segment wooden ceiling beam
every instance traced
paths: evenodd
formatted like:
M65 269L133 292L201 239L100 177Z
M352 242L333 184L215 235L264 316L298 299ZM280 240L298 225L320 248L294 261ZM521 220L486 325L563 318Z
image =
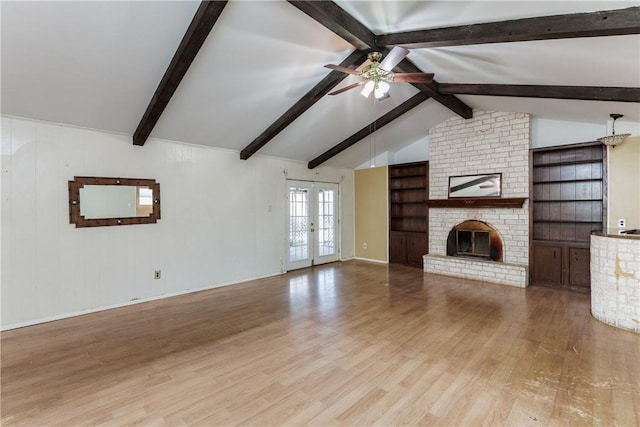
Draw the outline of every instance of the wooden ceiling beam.
M352 146L367 136L386 125L430 98L429 95L423 92L418 93L406 101L347 138L338 144L328 150L308 163L308 168L313 169L341 152Z
M326 76L315 86L273 123L252 142L241 151L240 158L246 160L249 158L270 141L297 118L312 106L320 99L329 92L339 83L349 75L338 71L332 71ZM356 50L340 63L341 66L354 69L366 60L366 53Z
M299 1L289 0L290 3L339 36L359 49L376 49L382 51L386 56L390 48L376 42L376 35L332 1ZM430 84L414 84L414 86L462 117L468 119L472 117L472 109L454 96L441 94ZM408 59L404 59L394 70L404 73L424 73Z
M473 84L446 83L437 84L437 90L442 94L457 94L497 96L564 99L606 101L625 102L640 102L640 88L628 87L608 87L574 86L530 85Z
M446 94L438 91L439 84L434 80L433 82L428 84L422 83L413 83L413 86L425 93L441 104L457 114L462 118L469 119L473 117L472 109L455 96L450 94ZM395 67L396 72L408 73L423 72L407 58L406 58Z
M149 136L189 68L207 37L227 4L226 1L202 1L195 14L152 98L133 135L133 145L144 145Z
M375 34L346 12L336 4L331 1L304 1L288 0L291 4L348 42L354 45L359 50L354 52L344 61L339 65L347 67L358 65L366 60L366 53L375 47ZM241 151L240 158L244 160L248 159L332 89L348 75L333 70L332 72L306 94L293 106L272 124L250 144ZM419 90L425 90L426 98L433 97L445 101L444 105L450 108L455 112L464 111L464 118L470 118L471 109L452 95L443 95L434 90L432 86L420 85L415 85ZM414 66L414 72L423 72Z
M371 49L375 47L375 34L336 4L331 1L299 1L289 0L289 3L297 8L319 23L339 36L344 40L361 50Z
M451 27L393 33L382 35L376 37L376 44L385 46L402 45L406 47L422 48L512 42L589 37L610 36L636 34L640 34L640 7L593 12L547 16Z

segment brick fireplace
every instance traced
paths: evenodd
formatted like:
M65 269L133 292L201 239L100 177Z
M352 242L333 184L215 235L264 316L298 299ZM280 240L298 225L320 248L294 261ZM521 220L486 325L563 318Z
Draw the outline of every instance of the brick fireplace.
M472 204L454 207L431 203L429 211L429 254L424 256L424 272L468 278L521 287L528 286L529 245L529 214L528 200L521 206L476 207ZM441 201L448 199L449 176L496 173L502 173L502 198L529 198L529 170L528 155L530 144L530 115L515 113L474 111L473 119L452 118L429 131L429 199ZM451 230L466 221L475 221L485 224L494 229L501 239L501 263L488 256L452 256L447 253Z

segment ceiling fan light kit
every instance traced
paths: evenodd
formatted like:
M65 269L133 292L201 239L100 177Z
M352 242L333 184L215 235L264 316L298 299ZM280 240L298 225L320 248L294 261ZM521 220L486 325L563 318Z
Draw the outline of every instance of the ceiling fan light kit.
M377 83L371 80L365 84L363 90L359 93L366 98L373 92L376 99L380 100L385 99L389 97L388 92L390 88L389 84L384 81L381 81Z
M376 86L374 92L376 99L381 100L385 99L389 97L388 92L390 88L389 84L383 81L380 81Z
M613 148L618 145L622 143L627 137L631 135L630 133L625 134L621 134L615 135L615 121L619 118L623 117L623 114L615 114L610 114L610 116L613 120L612 131L612 135L607 136L599 138L598 139L603 145L612 147Z
M368 98L371 93L375 88L376 84L372 81L368 81L364 86L363 90L360 92L363 97Z
M370 63L360 71L332 64L325 65L325 67L344 73L356 75L360 77L363 81L339 89L328 94L329 95L336 95L364 84L364 88L360 93L367 99L373 91L377 100L383 100L389 98L388 92L390 88L388 82L417 83L430 83L433 79L433 73L393 73L391 70L397 65L409 54L409 50L403 47L395 46L383 60L381 52L370 52L367 57Z

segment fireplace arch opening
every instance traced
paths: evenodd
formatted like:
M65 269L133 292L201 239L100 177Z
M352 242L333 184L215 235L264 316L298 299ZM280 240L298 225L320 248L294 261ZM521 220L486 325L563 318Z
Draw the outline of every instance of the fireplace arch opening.
M498 262L503 262L503 242L497 230L487 223L479 220L467 220L453 227L448 234L447 243L447 256L455 256L470 257L495 261Z

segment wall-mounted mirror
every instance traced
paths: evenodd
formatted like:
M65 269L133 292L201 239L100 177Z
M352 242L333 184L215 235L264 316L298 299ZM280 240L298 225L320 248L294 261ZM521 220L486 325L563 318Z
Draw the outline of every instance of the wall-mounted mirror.
M155 223L160 217L160 185L155 180L149 179L116 178L98 177L74 177L74 181L69 181L69 202L70 222L78 227L88 227Z

